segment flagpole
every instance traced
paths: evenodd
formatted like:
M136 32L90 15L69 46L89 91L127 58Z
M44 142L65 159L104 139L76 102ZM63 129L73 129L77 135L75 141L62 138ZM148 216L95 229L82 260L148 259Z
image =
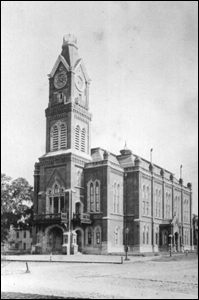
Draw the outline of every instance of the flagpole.
M151 148L150 153L150 161L152 165L152 156L153 148Z
M182 164L180 167L180 177L182 180Z

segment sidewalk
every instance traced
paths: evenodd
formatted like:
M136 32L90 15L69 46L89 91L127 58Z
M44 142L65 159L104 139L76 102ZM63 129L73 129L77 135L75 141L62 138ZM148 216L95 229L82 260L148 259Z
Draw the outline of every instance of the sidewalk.
M7 261L13 261L34 262L52 262L73 263L87 263L108 264L115 264L128 263L142 261L151 260L152 258L151 256L147 257L135 256L136 257L131 256L129 261L124 261L125 257L124 256L94 255L69 255L71 256L63 255L9 255L11 256L7 256Z

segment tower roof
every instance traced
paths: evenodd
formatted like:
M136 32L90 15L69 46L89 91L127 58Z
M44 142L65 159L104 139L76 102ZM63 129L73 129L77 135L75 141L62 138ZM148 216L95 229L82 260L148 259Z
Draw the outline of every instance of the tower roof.
M74 67L77 62L79 58L77 43L77 39L74 35L68 34L63 37L62 51L61 54L63 56L70 67Z

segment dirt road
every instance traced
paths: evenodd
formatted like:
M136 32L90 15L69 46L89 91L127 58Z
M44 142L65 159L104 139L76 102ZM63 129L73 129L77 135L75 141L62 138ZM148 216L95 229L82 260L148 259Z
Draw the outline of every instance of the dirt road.
M161 258L151 258L151 260L135 261L131 257L131 262L119 265L87 264L75 264L49 263L51 262L41 263L33 262L29 263L30 273L25 273L26 267L25 262L12 262L2 269L2 292L16 292L34 294L51 295L63 297L85 298L106 299L104 298L118 299L198 299L198 262L196 254L188 258L184 257L179 259Z

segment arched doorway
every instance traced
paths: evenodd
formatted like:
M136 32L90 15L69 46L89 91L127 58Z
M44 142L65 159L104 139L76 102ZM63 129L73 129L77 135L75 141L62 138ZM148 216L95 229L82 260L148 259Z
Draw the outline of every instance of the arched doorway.
M49 230L48 235L48 245L49 250L53 253L60 253L62 252L63 238L63 230L61 228L57 227L53 227L53 228Z
M82 252L83 250L84 233L82 229L80 228L78 228L74 231L76 231L77 237L78 252Z

